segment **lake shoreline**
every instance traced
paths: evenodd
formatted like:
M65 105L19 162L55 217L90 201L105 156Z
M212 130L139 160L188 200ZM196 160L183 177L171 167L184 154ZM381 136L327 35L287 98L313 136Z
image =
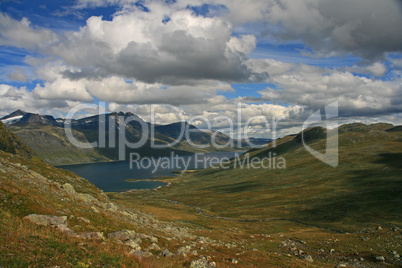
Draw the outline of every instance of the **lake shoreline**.
M173 178L181 175L183 171L196 170L201 169L210 165L208 161L212 159L230 159L245 152L226 152L195 154L188 156L183 156L179 158L173 158L167 163L164 158L160 163L157 161L149 161L142 163L142 166L130 165L129 161L120 161L71 165L60 166L58 167L72 172L86 179L105 192L120 192L135 191L143 189L155 189L167 186L171 180ZM178 169L177 163L186 163L182 169Z
M125 193L132 193L140 191L144 191L157 190L163 187L169 187L171 184L172 183L167 181L161 180L156 180L157 181L159 181L165 183L166 183L166 185L155 187L157 188L149 189L132 189L122 192ZM139 181L155 181L155 180L141 180Z

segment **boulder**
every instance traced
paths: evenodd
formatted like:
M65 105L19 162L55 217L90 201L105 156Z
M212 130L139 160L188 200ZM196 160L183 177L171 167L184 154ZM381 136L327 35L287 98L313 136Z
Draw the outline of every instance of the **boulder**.
M45 215L31 214L23 218L26 219L27 219L36 224L41 225L47 226L52 225L50 226L66 225L67 220L67 216L61 216Z
M164 257L168 257L173 256L173 252L172 254L168 249L165 249L163 250L158 254Z
M122 231L118 231L111 233L108 234L108 238L111 239L125 241L132 239L133 239L137 236L136 235L135 231L131 230L120 230Z
M213 267L215 266L210 266L210 265L206 258L203 257L203 258L197 260L193 260L190 264L190 267L193 268L208 268Z
M132 239L128 240L124 243L129 246L135 250L141 250L141 248L140 243L136 240L130 240Z
M74 188L71 184L67 183L64 184L60 187L67 193L72 196L75 196L76 194L76 192Z
M192 246L187 245L186 246L180 247L177 251L177 255L183 255L183 253L186 254L190 252L192 248L190 247Z
M383 256L377 256L375 257L376 261L382 262L385 261L385 257Z
M301 258L302 259L303 259L309 262L313 262L313 259L311 255L305 254L306 255L302 255Z
M104 237L103 233L99 232L89 232L85 233L81 233L77 234L78 237L88 239L103 240L104 238Z
M160 250L160 248L156 243L152 243L148 248L148 250Z

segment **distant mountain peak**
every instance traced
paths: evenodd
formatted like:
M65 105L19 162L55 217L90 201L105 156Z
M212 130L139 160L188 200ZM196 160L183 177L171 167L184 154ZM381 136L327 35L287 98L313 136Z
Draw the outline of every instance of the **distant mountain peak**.
M4 120L19 116L23 116L28 113L22 110L19 109L1 118L0 120Z

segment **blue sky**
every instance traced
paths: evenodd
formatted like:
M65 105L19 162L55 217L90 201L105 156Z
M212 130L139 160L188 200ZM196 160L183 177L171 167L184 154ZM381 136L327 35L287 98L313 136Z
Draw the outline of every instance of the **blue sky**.
M383 120L400 123L401 99L402 39L401 35L402 9L398 1L388 0L381 4L374 0L338 1L338 3L319 0L293 2L289 0L267 0L231 1L225 0L189 1L72 0L68 1L0 1L0 98L3 104L0 110L0 116L17 109L61 115L65 114L76 104L104 101L111 110L131 110L146 119L150 104L170 104L184 109L187 114L205 116L234 114L237 103L242 102L248 110L248 116L286 117L292 127L315 110L334 101L339 101L341 117L348 121L374 121ZM165 114L160 110L160 124L178 120L174 115Z

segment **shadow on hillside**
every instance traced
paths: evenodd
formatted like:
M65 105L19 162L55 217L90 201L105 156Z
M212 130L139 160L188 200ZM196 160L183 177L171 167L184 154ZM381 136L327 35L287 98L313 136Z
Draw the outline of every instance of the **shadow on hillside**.
M241 182L233 184L228 184L219 186L207 187L203 188L203 190L213 191L217 193L238 193L248 191L255 191L260 189L265 186L261 183L260 183L253 181L243 181L245 182Z
M394 221L402 223L402 180L401 169L402 153L388 153L384 154L379 154L377 159L371 163L376 164L382 164L386 167L374 168L368 168L364 170L348 172L351 176L345 180L345 185L346 191L339 191L335 196L328 198L314 199L316 204L307 204L312 207L297 212L298 219L311 223L342 223L350 225L354 225L359 223L370 224L381 223Z
M389 167L400 169L402 169L402 153L385 153L378 155L380 156L380 160L376 161L376 163L387 165ZM402 175L401 176L402 178Z

